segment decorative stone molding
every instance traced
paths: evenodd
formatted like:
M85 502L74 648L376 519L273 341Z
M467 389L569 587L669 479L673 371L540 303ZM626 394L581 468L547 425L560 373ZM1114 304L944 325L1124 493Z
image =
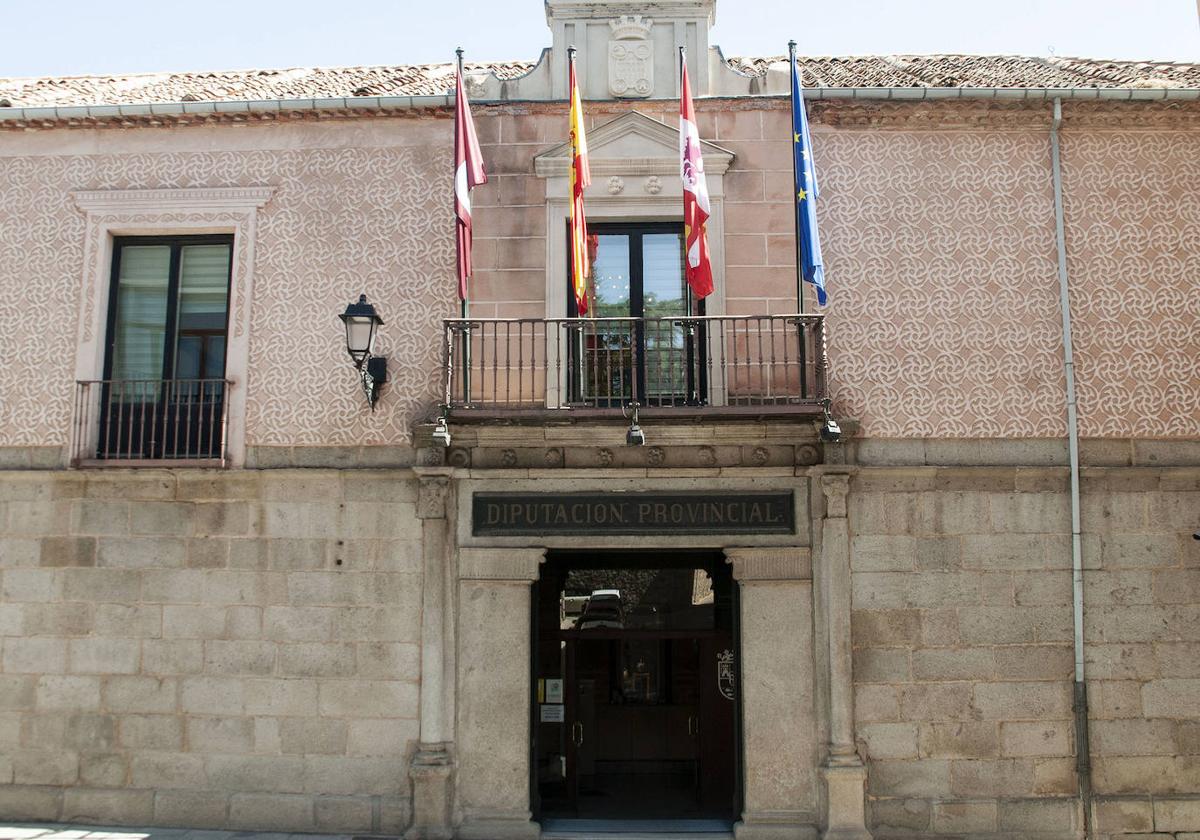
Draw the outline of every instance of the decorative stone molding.
M946 130L1005 128L1019 128L1049 131L1052 115L1052 106L1049 100L1018 102L973 99L900 102L896 101L830 98L811 101L809 114L812 123L839 128ZM1193 129L1200 126L1200 101L1151 102L1147 101L1116 101L1107 99L1096 101L1072 100L1063 104L1064 125L1070 127L1141 129Z
M787 548L747 547L746 548L725 548L726 562L733 566L733 578L740 582L787 580L812 580L811 550L807 547Z
M232 466L242 466L245 458L245 424L249 355L250 314L253 286L255 234L258 210L269 201L276 188L265 186L252 187L75 191L72 195L77 206L86 216L84 271L81 283L81 304L77 336L75 374L76 380L95 380L103 377L106 342L106 306L110 293L114 235L176 235L232 233L234 237L226 357L226 378L235 383L229 392L227 447ZM84 434L93 435L95 430L83 430Z
M530 583L538 579L540 572L540 565L545 559L545 550L540 548L488 548L484 549L463 548L459 549L458 566L460 579L471 580L512 581Z
M821 487L826 500L826 518L845 518L847 514L847 496L849 489L849 476L845 474L826 474L821 477Z
M678 127L669 125L633 110L591 129L588 137L589 167L595 183L598 176L673 176L674 181L679 182ZM572 160L570 143L566 142L550 148L535 158L535 173L542 178L567 177ZM702 140L700 145L708 178L724 174L733 160L734 153L714 143ZM641 145L644 151L638 155L616 157L605 153L604 146L618 143L623 149Z
M939 100L935 102L891 102L883 100L829 100L812 101L809 113L812 124L843 128L946 130L961 130L965 128L1000 128L1049 129L1051 117L1051 104L1043 101L1033 103L986 100Z
M420 519L441 519L446 517L447 513L446 501L449 493L451 468L443 467L414 467L413 471L419 479L418 498L416 508L416 516Z

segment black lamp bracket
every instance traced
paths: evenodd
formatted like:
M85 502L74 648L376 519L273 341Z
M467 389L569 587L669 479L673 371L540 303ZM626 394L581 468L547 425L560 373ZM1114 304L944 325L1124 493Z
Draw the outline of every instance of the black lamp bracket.
M370 407L374 411L382 385L387 381L387 358L368 355L358 369L364 394Z

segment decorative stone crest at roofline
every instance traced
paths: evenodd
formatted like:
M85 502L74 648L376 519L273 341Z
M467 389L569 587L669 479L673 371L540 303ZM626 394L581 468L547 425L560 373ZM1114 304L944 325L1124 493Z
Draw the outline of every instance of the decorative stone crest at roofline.
M715 19L715 0L613 0L609 2L579 2L575 0L545 0L547 23L551 30L552 45L526 75L504 80L491 71L468 73L468 93L476 99L524 100L565 99L567 95L567 50L574 45L583 99L612 99L675 98L678 94L678 47L686 47L689 71L698 96L719 92L709 81L715 72L741 81L721 85L749 93L750 80L728 66L717 50L710 49L709 34Z
M620 98L647 97L653 89L654 69L654 49L650 39L653 22L638 15L625 15L609 22L612 38L608 45L608 92Z

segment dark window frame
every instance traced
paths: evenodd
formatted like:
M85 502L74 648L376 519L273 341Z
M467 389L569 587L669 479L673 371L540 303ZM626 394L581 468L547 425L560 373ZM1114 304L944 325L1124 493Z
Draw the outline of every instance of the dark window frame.
M588 235L628 235L630 246L630 310L628 318L644 318L644 286L643 237L648 234L674 233L684 238L683 222L615 222L588 223ZM568 239L566 283L565 288L567 299L567 317L573 318L580 317L572 286L573 267L572 263L573 257L570 245L570 230L568 221L567 235ZM680 281L683 294L688 306L687 316L703 312L703 301L695 301L687 284L685 272L680 274Z
M229 302L232 290L232 272L234 253L234 234L203 234L193 235L181 234L154 236L114 236L112 240L112 254L106 327L103 380L111 380L117 337L116 328L119 315L119 286L121 253L124 247L165 245L171 247L168 279L166 320L164 327L163 363L161 373L161 380L173 380L178 342L178 314L181 259L182 248L186 246L220 244L229 245L229 262L226 273L226 318L224 333L227 348L231 313ZM228 362L227 356L220 376L224 377Z
M629 318L645 319L643 238L647 235L670 233L680 236L684 250L680 277L681 291L688 308L681 318L701 317L706 315L706 299L696 300L686 279L686 237L683 221L610 221L588 224L588 235L627 235L629 240L630 306ZM694 338L688 341L685 352L687 367L685 389L688 395L682 402L689 405L701 405L707 401L708 377L704 364L697 365L698 348L707 348L708 332L705 323L700 323ZM645 326L639 323L636 329L635 362L644 373L638 380L638 391L632 397L644 406L648 404L644 371L646 352ZM580 318L573 288L573 253L569 218L566 226L567 244L567 265L565 289L567 301L566 313L568 318ZM581 385L568 374L568 393L574 394ZM594 306L594 295L589 305Z

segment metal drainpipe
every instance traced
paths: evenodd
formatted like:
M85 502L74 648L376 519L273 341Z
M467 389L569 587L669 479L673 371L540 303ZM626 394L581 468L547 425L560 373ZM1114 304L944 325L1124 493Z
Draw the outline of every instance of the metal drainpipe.
M1058 133L1062 120L1061 98L1053 100L1053 120L1050 134L1059 286L1067 396L1067 415L1070 469L1070 494L1072 545L1074 658L1074 681L1073 706L1075 727L1076 765L1085 837L1091 837L1091 812L1092 787L1088 722L1088 706L1084 651L1084 602L1080 502L1080 476L1077 407L1065 242L1064 217L1059 137Z

